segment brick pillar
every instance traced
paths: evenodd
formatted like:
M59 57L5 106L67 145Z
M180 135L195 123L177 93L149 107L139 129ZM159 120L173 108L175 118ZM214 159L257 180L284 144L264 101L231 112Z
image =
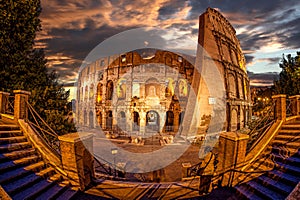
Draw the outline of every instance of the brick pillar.
M10 93L0 91L0 113L4 114L5 113L7 108L8 108L8 100Z
M281 120L285 121L286 117L286 95L280 94L278 95L272 96L273 101L275 101L275 119Z
M77 133L71 133L59 137L60 143L60 148L61 152L63 169L71 179L71 185L78 187L83 190L91 183L94 176L94 172L93 141L93 134L87 133L81 133L80 135Z
M28 101L29 97L31 94L32 93L27 91L21 90L14 90L15 97L14 106L14 117L16 120L21 119L27 119L28 115L28 109L26 103Z
M295 95L290 97L291 102L292 114L293 116L300 115L300 95Z
M245 161L246 150L247 144L249 137L248 135L234 132L225 132L220 135L219 142L219 151L218 156L219 162L217 167L218 171L222 171L234 168ZM223 180L222 184L225 185L230 184L233 179L233 174L227 174L223 179Z

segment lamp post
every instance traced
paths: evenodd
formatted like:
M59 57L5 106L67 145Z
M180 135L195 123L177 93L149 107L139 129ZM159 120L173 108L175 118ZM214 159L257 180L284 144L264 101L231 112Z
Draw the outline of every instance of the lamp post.
M111 148L111 153L114 157L114 178L116 175L116 155L118 152L118 148Z

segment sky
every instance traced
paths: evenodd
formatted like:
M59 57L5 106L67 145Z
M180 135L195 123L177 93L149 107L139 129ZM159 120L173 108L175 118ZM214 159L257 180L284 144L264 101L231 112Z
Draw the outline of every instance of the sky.
M262 86L271 85L280 72L279 63L283 54L290 54L295 55L300 49L300 0L262 0L258 1L250 0L41 0L43 9L40 17L42 22L42 31L38 33L36 40L36 46L45 49L49 69L59 72L61 82L71 87L77 77L79 68L88 53L100 43L113 36L129 30L146 27L156 27L165 31L157 36L157 42L165 43L171 48L179 45L188 46L191 40L197 42L198 30L198 17L209 7L217 9L228 19L235 29L247 62L247 68L251 86ZM144 41L146 47L149 41ZM172 42L165 42L171 38Z

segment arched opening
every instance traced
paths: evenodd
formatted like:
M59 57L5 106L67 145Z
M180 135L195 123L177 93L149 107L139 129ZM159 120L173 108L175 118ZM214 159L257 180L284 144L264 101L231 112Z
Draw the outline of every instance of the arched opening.
M181 112L180 112L178 120L178 124L180 127L183 121L185 112L183 111Z
M103 93L102 91L103 85L102 83L98 83L97 88L97 97L96 102L99 103L102 101L102 97Z
M174 130L174 113L171 111L167 111L166 114L165 130L167 132L173 132Z
M90 100L94 98L94 84L92 84L90 85L89 96Z
M236 98L237 96L236 81L235 76L233 74L229 74L228 78L229 82L228 89L229 87L229 98Z
M126 116L124 111L122 111L119 113L118 120L118 128L122 130L123 131L127 130L126 129Z
M152 78L148 80L147 79L145 87L146 91L146 96L149 97L153 98L155 97L159 97L160 94L158 93L160 92L159 89L159 82L154 78Z
M119 99L124 99L126 96L126 79L120 79L118 82L117 91L117 95Z
M90 128L94 128L94 115L92 111L90 111L89 114L89 126Z
M86 100L88 97L88 86L86 86L85 89L84 99Z
M146 130L151 132L152 131L156 131L158 132L160 127L159 126L159 115L156 111L150 110L152 111L147 112L146 117L146 128L147 128Z
M102 113L100 112L97 118L98 120L98 124L102 129Z
M113 81L109 80L107 83L106 99L107 100L112 100L113 90Z
M139 131L140 129L140 123L139 125L140 120L139 113L135 111L133 113L133 126L132 127L133 131Z
M107 113L106 122L106 129L112 130L110 129L112 129L113 121L113 116L112 111L108 111Z
M237 111L236 109L232 109L231 112L230 126L230 128L231 126L230 131L235 131L237 130L238 122L238 118Z
M188 93L188 88L187 81L184 79L180 79L178 84L179 96L180 97L187 97Z

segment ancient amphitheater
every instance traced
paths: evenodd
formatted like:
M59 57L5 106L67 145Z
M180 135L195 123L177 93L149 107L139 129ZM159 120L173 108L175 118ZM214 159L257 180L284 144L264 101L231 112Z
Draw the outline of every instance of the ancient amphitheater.
M198 135L207 132L207 126L213 114L214 98L208 89L208 83L200 76L206 69L195 68L196 59L202 58L201 62L209 57L217 69L221 78L214 80L222 83L225 91L226 119L222 129L228 131L233 131L243 128L251 116L251 105L249 95L249 81L245 66L245 59L234 29L226 19L217 11L213 9L209 9L200 16L198 42L207 52L201 52L194 58L173 52L157 49L142 49L117 55L101 58L87 66L80 72L78 81L77 106L77 122L81 125L93 128L100 127L104 130L116 130L120 129L131 134L147 134L147 132L174 133L184 134L181 126L185 120L190 120L186 114L187 104L191 92L196 94L198 103L202 101L200 109L209 110L204 113L198 113L196 127ZM208 79L215 79L214 75Z

